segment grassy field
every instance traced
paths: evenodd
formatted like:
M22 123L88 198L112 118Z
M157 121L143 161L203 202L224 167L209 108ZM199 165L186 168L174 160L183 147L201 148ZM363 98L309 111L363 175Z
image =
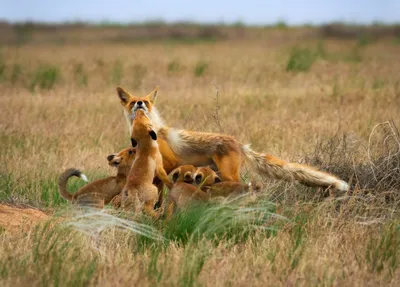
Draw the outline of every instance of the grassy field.
M258 30L259 37L205 41L156 40L123 42L74 42L50 43L38 41L0 46L0 123L1 157L0 202L39 208L54 218L30 230L12 233L0 228L0 286L88 286L151 285L198 286L398 286L400 282L400 137L397 127L400 123L400 47L398 39L386 38L373 41L366 38L352 40L326 39L309 35L306 29L275 29ZM115 89L119 85L138 95L145 95L158 85L160 89L157 106L168 125L192 130L220 132L233 135L243 143L251 143L254 149L297 162L305 162L334 173L351 183L352 191L345 195L329 196L322 190L293 183L266 181L263 193L257 197L249 196L233 201L194 207L178 214L169 223L152 221L144 216L118 213L109 208L103 211L84 210L72 207L58 195L57 176L68 167L80 168L92 180L115 173L107 164L106 156L130 145L127 128ZM70 189L75 190L84 183L72 179ZM249 176L245 170L242 179L247 180Z

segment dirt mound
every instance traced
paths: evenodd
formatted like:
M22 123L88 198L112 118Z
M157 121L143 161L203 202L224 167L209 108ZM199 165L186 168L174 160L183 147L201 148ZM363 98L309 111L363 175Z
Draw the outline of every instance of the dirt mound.
M28 230L33 226L44 220L48 219L48 215L45 214L39 210L30 208L19 207L6 205L4 204L0 204L0 228L10 232L17 232L21 230Z

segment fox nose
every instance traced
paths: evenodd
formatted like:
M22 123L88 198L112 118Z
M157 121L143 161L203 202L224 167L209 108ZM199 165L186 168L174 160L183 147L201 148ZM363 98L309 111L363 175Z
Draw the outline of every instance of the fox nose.
M110 161L114 158L114 155L109 155L108 157L107 155L107 160Z
M138 101L137 104L138 106L142 106L143 102L142 101Z

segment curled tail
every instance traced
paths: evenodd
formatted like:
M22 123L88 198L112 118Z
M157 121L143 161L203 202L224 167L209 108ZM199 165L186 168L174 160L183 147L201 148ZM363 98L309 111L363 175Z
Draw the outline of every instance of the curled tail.
M341 191L349 191L349 185L344 181L331 174L317 170L310 166L294 163L289 163L275 157L258 153L252 150L249 145L244 145L242 148L243 153L253 169L260 175L272 178L293 181L295 180L303 184L311 186L328 187L332 186Z
M67 187L67 183L69 178L73 176L79 177L83 179L84 181L88 182L88 180L85 174L84 174L80 171L76 169L68 169L62 173L59 178L58 182L59 188L59 192L62 197L72 202L73 196L72 194L68 192Z

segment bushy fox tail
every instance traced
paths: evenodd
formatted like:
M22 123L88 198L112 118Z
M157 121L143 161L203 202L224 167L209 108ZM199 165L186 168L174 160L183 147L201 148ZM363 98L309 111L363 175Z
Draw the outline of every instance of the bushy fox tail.
M62 197L72 202L73 196L72 194L68 192L67 187L67 183L69 178L73 176L79 177L83 179L84 181L88 182L88 180L85 174L84 174L80 171L76 169L68 169L62 173L59 178L58 182L59 188L59 192Z
M258 153L252 150L249 145L243 145L242 149L247 161L251 166L259 175L277 179L281 179L289 181L293 181L295 180L303 184L310 186L328 187L332 186L341 191L349 191L349 185L344 181L331 174L317 170L310 166L294 163L289 163L275 157Z

